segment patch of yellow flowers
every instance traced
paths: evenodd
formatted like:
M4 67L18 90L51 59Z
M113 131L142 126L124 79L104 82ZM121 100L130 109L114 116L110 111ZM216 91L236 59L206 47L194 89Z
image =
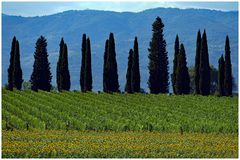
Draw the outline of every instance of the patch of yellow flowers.
M101 157L114 158L163 158L172 157L170 158L180 157L189 158L187 157L202 158L204 157L209 158L225 158L223 157L232 158L238 158L238 134L227 134L185 133L182 135L178 133L142 132L131 131L125 132L99 131L73 131L53 130L41 131L37 130L29 131L15 131L2 131L2 157L6 158L9 157L15 158L20 157L31 157L35 158L40 157L52 158L50 157L73 158L85 158L89 157L92 158L96 157L101 158Z

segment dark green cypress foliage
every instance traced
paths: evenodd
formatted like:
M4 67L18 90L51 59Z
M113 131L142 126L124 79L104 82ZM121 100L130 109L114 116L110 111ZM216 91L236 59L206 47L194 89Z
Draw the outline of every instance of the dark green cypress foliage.
M20 61L20 53L19 42L17 39L16 44L15 50L14 63L14 70L13 77L14 87L15 87L19 90L21 90L22 86L23 79L22 78L22 71Z
M132 72L133 58L133 54L134 54L132 49L130 49L128 59L128 66L127 70L126 79L125 92L129 93L133 93L132 84Z
M229 38L227 35L225 43L225 78L224 82L225 94L227 96L231 96L232 94L232 70L231 59L230 55L231 51L230 50Z
M13 90L14 83L13 80L14 78L13 77L14 73L13 75L14 71L14 58L15 54L16 42L16 38L14 35L12 42L12 44L10 54L10 62L8 70L8 88L9 90Z
M41 37L37 40L35 49L34 58L33 71L31 77L31 85L32 83L31 89L35 91L42 90L46 91L50 91L51 87L51 80L52 76L50 70L50 64L48 61L47 44L46 40L43 36L39 36Z
M135 37L134 44L133 56L132 65L131 83L133 93L134 92L140 92L140 76L139 61L139 55L138 42L137 37Z
M199 79L200 81L200 74L199 70L200 66L200 59L201 43L201 33L199 29L197 36L196 49L195 64L195 78L194 76L195 84L195 92L196 94L200 94Z
M113 33L110 33L109 37L108 52L107 62L106 66L107 70L107 74L111 76L108 76L108 85L107 83L108 89L106 89L110 92L119 92L119 88L118 75L117 66L116 55L115 46L114 37Z
M224 86L224 78L225 70L224 72L225 68L225 64L224 60L223 55L219 58L218 62L219 66L218 67L218 88L219 94L220 96L224 96L225 95Z
M85 69L84 82L84 92L88 91L92 91L92 77L91 62L91 47L90 40L91 39L87 38L86 45L85 63L85 67L84 71Z
M69 91L70 89L71 82L70 81L70 75L68 65L68 51L67 44L65 43L63 48L62 59L60 69L61 67L61 74L62 86L62 90L64 90Z
M176 76L176 93L179 94L189 94L190 90L190 78L189 74L186 60L186 56L184 46L182 43L180 46L180 49L178 57Z
M57 71L56 75L57 79L57 85L58 91L62 91L62 83L61 68L62 60L62 56L64 49L64 42L63 38L62 38L59 45L60 47L59 54L59 58L57 64Z
M107 84L108 84L107 80L108 80L107 68L107 64L108 50L108 44L109 42L110 41L106 40L105 45L104 57L103 72L103 91L105 92L109 91L107 90L108 88Z
M210 93L210 70L209 59L208 50L207 39L206 32L204 29L204 32L202 36L201 44L200 61L200 66L199 70L200 76L199 84L200 92L201 95L209 95Z
M172 83L173 93L176 94L176 78L177 66L178 60L177 60L179 52L179 38L177 34L176 36L174 48L174 53L173 68Z
M166 42L163 36L164 36L163 31L164 25L160 17L157 17L155 21L152 26L152 32L153 30L152 39L150 43L149 54L149 66L148 64L149 72L149 77L148 84L150 91L150 93L158 94L159 93L167 93L169 88L169 84L168 79L169 81L168 64L168 58L166 48Z
M82 60L81 64L80 79L80 83L81 91L84 91L84 81L85 67L85 61L86 47L86 34L83 34L82 39Z

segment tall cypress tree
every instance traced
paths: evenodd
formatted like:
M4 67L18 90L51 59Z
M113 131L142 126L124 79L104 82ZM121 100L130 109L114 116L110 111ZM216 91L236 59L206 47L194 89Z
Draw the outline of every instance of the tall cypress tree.
M85 84L84 80L85 68L85 61L86 47L86 34L83 34L82 39L82 51L81 49L82 53L82 57L81 66L80 77L80 81L81 91L84 91L84 82Z
M186 57L184 46L182 43L180 46L180 49L178 57L176 76L176 93L179 94L189 94L190 90L190 78L187 66Z
M108 50L108 45L109 41L107 40L106 39L105 46L104 57L103 72L103 90L104 92L108 92L108 88L107 84L108 84L107 80L108 80L107 68L107 64Z
M22 86L23 79L22 78L22 71L20 61L20 53L19 42L17 39L16 44L15 50L14 63L14 68L13 77L14 87L15 87L19 90L21 90Z
M150 93L158 94L159 93L167 93L169 88L169 84L168 79L169 81L168 64L168 58L166 48L166 42L163 36L164 36L163 31L164 25L160 17L157 17L155 21L152 26L152 32L153 30L152 39L150 43L149 54L149 66L148 64L149 72L149 77L148 84L150 91Z
M63 38L62 38L59 45L60 47L59 54L59 58L57 64L57 71L56 75L57 79L57 85L58 91L62 91L62 81L61 68L62 60L62 56L64 49L64 42Z
M199 70L200 76L199 84L200 94L203 95L209 95L210 93L210 72L209 59L208 50L207 39L206 32L204 29L204 32L202 36L201 44L200 59L200 66Z
M224 72L225 68L225 64L224 60L223 55L219 58L218 62L219 66L218 67L218 88L219 94L220 96L224 96L225 95L224 84L224 78L225 70Z
M108 88L108 92L119 92L119 88L118 75L117 66L116 55L115 46L114 37L113 33L110 33L109 38L108 50L108 54L106 68L108 76L107 84Z
M127 70L126 79L125 92L129 93L133 93L132 84L132 72L133 58L134 54L133 56L134 53L132 49L130 49L128 59L128 66Z
M50 91L51 87L51 80L52 76L50 70L50 64L48 61L47 44L46 40L43 36L39 36L41 37L37 40L35 49L34 58L33 71L31 77L31 85L32 83L31 89L35 91L42 90L46 91Z
M177 60L179 52L179 38L177 34L176 36L174 48L174 53L173 68L172 82L172 86L174 94L176 94L176 78L177 66L178 60Z
M14 60L16 44L16 38L14 35L12 42L10 54L10 62L8 70L8 88L9 90L13 90L14 84L13 80L15 79L13 77L14 73L13 75L14 71Z
M68 65L68 50L67 45L65 42L64 44L62 56L61 67L60 65L61 70L61 74L62 86L62 90L64 90L69 91L70 89L71 82L70 81L70 75Z
M197 36L196 49L195 64L195 78L194 76L195 82L195 92L196 94L200 94L199 79L200 81L200 70L199 72L200 64L200 59L201 43L201 33L199 29Z
M232 70L231 59L230 55L231 51L230 50L229 38L230 37L226 36L225 47L225 75L224 84L225 92L226 96L231 96L232 94Z
M133 93L134 92L140 92L140 76L139 61L139 55L138 42L137 37L135 37L134 44L133 56L132 65L131 83Z
M85 67L84 71L85 69L84 82L84 91L91 91L92 89L92 77L91 62L91 49L90 40L91 39L87 38L86 45L85 63Z

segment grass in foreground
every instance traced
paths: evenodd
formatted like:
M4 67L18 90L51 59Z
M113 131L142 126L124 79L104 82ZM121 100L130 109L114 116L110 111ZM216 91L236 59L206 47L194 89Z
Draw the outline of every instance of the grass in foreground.
M96 132L92 131L88 132L74 131L60 131L55 130L49 131L38 131L2 131L2 158L11 158L25 157L30 158L45 157L49 158L54 157L68 158L69 157L85 158L89 157L92 158L96 157L119 158L123 157L126 158L134 157L151 158L181 157L208 158L238 158L238 134L225 134L187 133L182 135L177 133L142 132Z

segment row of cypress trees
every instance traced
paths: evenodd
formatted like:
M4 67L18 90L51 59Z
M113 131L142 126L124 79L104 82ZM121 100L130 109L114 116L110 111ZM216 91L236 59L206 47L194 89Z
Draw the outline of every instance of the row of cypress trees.
M148 64L149 74L148 85L151 93L157 94L160 93L169 93L169 78L168 57L166 49L166 43L163 32L164 25L160 17L157 17L152 26L152 38L149 44L149 66ZM33 70L30 81L32 85L31 87L33 91L41 90L50 91L51 87L51 82L52 76L50 70L50 63L48 62L47 43L45 38L41 36L36 43L34 58ZM208 95L210 94L210 71L208 51L207 38L205 29L202 37L199 29L197 36L195 66L195 94ZM174 94L189 94L190 90L190 82L184 45L179 43L179 38L177 34L175 42L172 80L172 85ZM119 87L116 56L114 37L113 33L110 33L109 38L106 40L105 45L103 71L103 91L108 93L113 92L120 92ZM137 37L135 37L133 49L130 49L128 59L128 67L126 77L125 91L129 93L140 92L140 78L138 42ZM82 41L82 59L80 73L80 85L83 92L92 91L91 49L90 38L83 34ZM220 95L232 95L232 80L230 54L230 49L229 40L227 36L225 50L225 62L222 55L219 61L219 89ZM8 87L11 91L15 87L21 90L22 80L22 73L20 63L19 43L14 36L10 56L10 63L8 71ZM62 38L60 42L59 57L57 64L57 86L59 91L70 89L70 77L68 65L68 52L67 45Z

